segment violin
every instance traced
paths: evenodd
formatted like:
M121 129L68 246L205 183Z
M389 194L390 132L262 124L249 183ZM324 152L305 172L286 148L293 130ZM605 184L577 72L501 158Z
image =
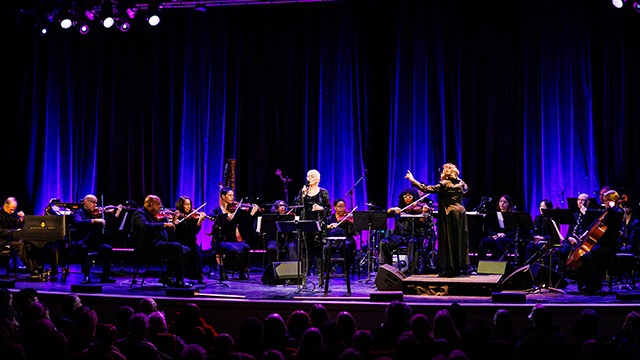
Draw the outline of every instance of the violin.
M235 201L234 201L227 206L227 211L232 212L234 212L238 210L249 211L253 208L253 204L246 203L242 203ZM258 211L264 212L264 208L258 208Z
M154 215L156 220L167 222L168 221L172 221L175 217L175 215L174 210L170 209L161 209L158 213Z
M425 213L429 211L428 205L425 203L420 202L416 202L408 206L403 209L406 213L413 214L418 214Z

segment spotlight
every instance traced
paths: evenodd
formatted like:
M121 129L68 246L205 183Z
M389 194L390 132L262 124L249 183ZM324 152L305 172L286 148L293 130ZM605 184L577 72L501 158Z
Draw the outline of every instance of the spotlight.
M133 18L135 16L135 12L136 11L131 8L120 8L122 9L118 10L117 15L115 19L115 24L121 31L125 32L129 30L130 29L130 25L129 20Z
M159 11L157 6L153 5L150 4L149 8L147 9L146 18L149 24L149 25L154 26L158 25L160 22Z
M86 34L88 33L90 28L89 26L89 22L95 18L94 14L91 10L87 10L83 11L79 10L81 11L78 11L78 15L75 22L74 21L74 25L78 30L81 34Z
M99 14L102 23L105 28L111 28L114 24L114 17L115 13L113 8L111 4L103 4L103 6Z
M633 5L633 7L636 12L640 12L640 3L636 2Z
M60 25L63 29L67 29L71 27L72 26L71 13L69 10L65 10L60 13Z
M612 2L613 6L617 8L621 8L624 4L625 1L626 3L626 0L612 0Z
M49 26L53 22L54 18L52 14L50 13L42 13L37 15L36 26L38 31L41 36L47 36L50 30Z

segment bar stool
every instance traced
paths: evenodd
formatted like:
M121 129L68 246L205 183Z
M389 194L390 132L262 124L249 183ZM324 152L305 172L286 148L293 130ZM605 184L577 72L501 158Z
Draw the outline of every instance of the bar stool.
M329 262L327 268L324 275L325 279L325 286L324 297L328 296L329 288L329 282L331 278L339 278L344 277L346 281L347 289L347 296L351 296L350 277L350 270L346 263L346 259L340 253L340 257L334 257L334 249L341 249L344 243L348 239L345 237L326 237L325 240L329 247L329 254L331 254L329 259L325 260ZM331 274L331 270L334 263L342 263L344 270L344 274Z
M635 254L629 253L616 253L609 261L609 277L608 282L609 292L611 292L614 285L614 277L619 280L621 285L629 287L635 291L637 290L636 285L636 281L634 275L634 271L638 261L638 259Z

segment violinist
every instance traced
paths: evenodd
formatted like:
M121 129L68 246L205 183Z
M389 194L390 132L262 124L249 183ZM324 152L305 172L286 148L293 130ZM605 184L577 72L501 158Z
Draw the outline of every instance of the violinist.
M326 227L324 221L331 213L331 203L327 189L319 187L320 177L320 173L314 169L307 172L307 180L305 185L300 191L293 205L303 205L301 216L301 220L309 220L318 221L323 229ZM306 241L301 243L307 250L300 252L303 259L302 269L305 273L309 270L307 265L307 256L310 249L315 257L315 262L319 274L322 268L322 258L323 254L322 233L317 233L307 233L305 236Z
M418 203L408 208L418 197L417 191L412 188L407 188L400 193L398 206L389 208L387 212L395 215L395 228L392 235L388 238L380 241L380 250L379 257L380 265L387 264L392 264L393 259L391 253L400 246L407 246L409 255L410 269L414 268L417 261L417 242L423 243L424 239L424 231L425 229L423 221L416 221L407 217L403 217L403 214L414 215L424 214L430 210L426 204ZM401 209L405 209L402 213Z
M96 252L102 257L103 265L101 279L101 283L113 283L116 281L109 277L111 269L112 247L104 242L103 236L103 230L108 226L113 226L122 212L122 206L119 206L115 214L107 223L103 216L102 210L97 207L97 200L96 196L90 194L83 197L83 208L76 210L73 215L72 227L75 229L72 233L71 240L71 250L75 252L81 259L81 268L84 277L81 284L90 284L91 280L90 273L92 264L92 260L88 255L89 252Z
M168 236L167 229L172 232L175 230L175 226L161 211L162 203L159 197L154 195L148 195L145 199L143 207L138 209L134 214L132 219L133 235L136 246L137 256L147 261L157 261L169 257L170 259L170 265L167 270L167 274L172 274L175 280L170 277L160 277L159 282L171 287L182 288L192 287L194 285L184 281L184 261L190 254L189 248L178 243L170 241Z
M635 214L635 210L629 207L625 208L625 214L622 226L621 236L623 245L622 251L627 253L631 253L636 255L639 253L640 231L639 227L640 223Z
M345 267L350 268L353 262L355 249L356 249L354 236L357 235L354 229L354 223L352 214L348 214L346 208L344 199L336 199L333 203L334 213L326 219L328 233L327 237L346 237L346 241L342 242L338 244L334 243L327 243L323 246L324 258L327 259L331 259L333 248L340 246L340 251L341 255L345 260ZM331 263L327 260L325 263L325 267L324 271L330 271L329 265ZM321 287L323 281L319 281ZM319 279L323 279L321 275Z
M215 236L211 246L216 252L216 258L218 262L220 279L225 280L229 280L224 269L227 268L240 272L239 280L247 280L249 245L242 238L238 226L242 218L248 216L254 216L259 209L257 205L242 204L235 201L235 195L233 189L224 186L220 191L219 206L213 209L209 216L217 218L211 233ZM222 220L218 220L221 215L225 215Z
M14 239L14 234L20 231L24 225L24 218L25 214L22 211L16 212L17 204L17 200L13 197L8 197L0 211L0 240L6 245L17 251L18 258L25 265L31 276L35 278L40 276L36 259L37 257L37 249L34 243L25 242L21 239Z
M607 211L603 215L600 223L606 226L606 230L602 234L593 248L588 252L582 256L582 264L578 266L574 273L578 286L579 291L588 294L597 293L602 287L602 275L604 272L604 262L614 256L619 251L619 236L622 226L624 211L618 204L620 197L615 190L609 190L603 194L604 205ZM579 240L584 241L584 239Z
M298 261L296 240L292 234L282 233L271 233L268 238L267 245L267 266L277 260L278 249L284 247L287 261ZM273 205L271 209L272 214L286 215L288 209L287 204L284 200L277 200Z
M438 211L438 260L441 270L440 277L452 277L460 275L462 270L469 265L468 247L468 225L466 212L462 202L464 193L468 192L468 185L459 178L459 171L455 164L447 163L442 166L439 184L433 185L427 185L417 181L408 170L405 178L410 180L413 186L424 192L437 194L439 206Z
M203 269L203 259L200 251L200 247L197 243L197 234L200 232L203 222L206 218L206 214L201 212L194 212L192 206L192 202L190 198L186 196L180 196L177 201L175 206L176 210L173 222L176 226L174 240L184 246L189 247L191 254L186 258L185 267L185 272L184 277L191 280L196 280L198 284L205 284Z

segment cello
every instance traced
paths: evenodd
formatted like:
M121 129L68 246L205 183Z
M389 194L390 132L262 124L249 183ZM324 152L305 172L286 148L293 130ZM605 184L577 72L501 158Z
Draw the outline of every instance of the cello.
M610 212L615 211L609 208L592 224L590 228L581 238L582 242L574 249L567 260L566 265L575 271L583 262L583 257L594 248L606 231L608 226L602 221ZM623 204L627 201L626 195L623 195L617 203L619 206Z

